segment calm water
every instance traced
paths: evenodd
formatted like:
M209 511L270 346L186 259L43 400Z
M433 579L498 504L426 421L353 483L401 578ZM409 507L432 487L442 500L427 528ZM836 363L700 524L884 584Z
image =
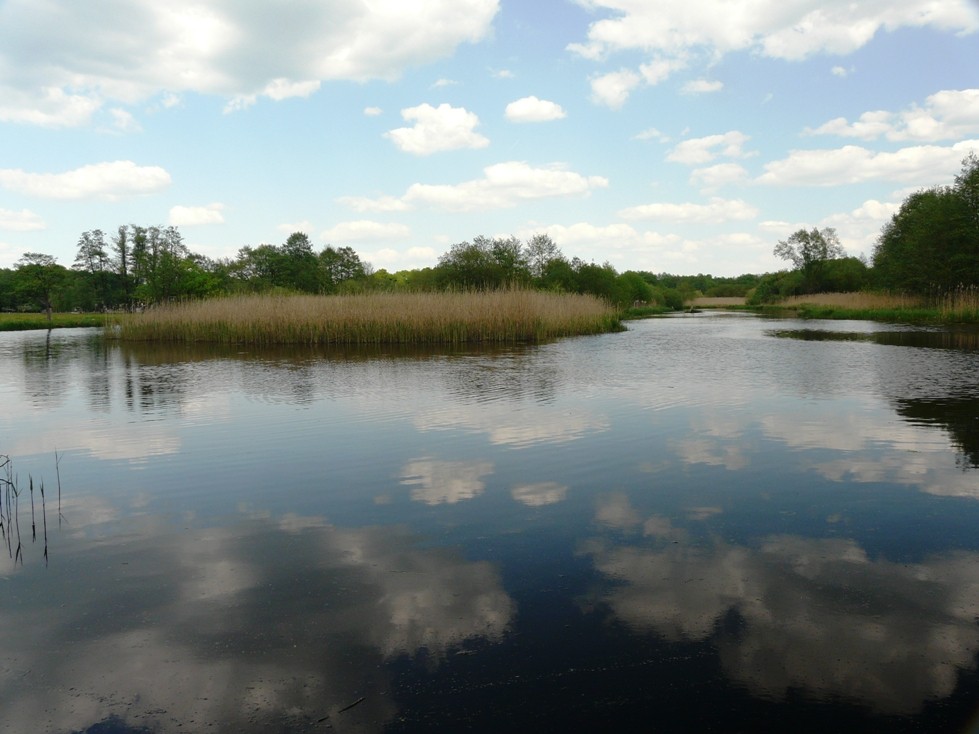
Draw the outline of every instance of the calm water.
M517 731L977 731L979 698L979 335L854 322L802 322L707 314L633 323L628 332L497 351L268 351L105 344L90 330L0 334L0 454L10 455L20 497L2 492L3 544L0 560L0 732L314 732Z

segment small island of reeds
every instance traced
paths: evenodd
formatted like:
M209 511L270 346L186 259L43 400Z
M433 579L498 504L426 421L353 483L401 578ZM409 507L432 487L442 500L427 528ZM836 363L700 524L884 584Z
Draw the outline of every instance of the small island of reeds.
M493 291L421 293L372 293L352 295L252 295L160 305L122 319L108 332L121 340L269 345L274 344L328 345L333 344L440 344L538 342L561 337L618 331L622 328L618 311L595 296L516 289Z

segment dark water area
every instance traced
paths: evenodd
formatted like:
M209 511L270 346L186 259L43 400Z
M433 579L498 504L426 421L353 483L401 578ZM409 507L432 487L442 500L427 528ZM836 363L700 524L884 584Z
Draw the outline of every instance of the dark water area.
M20 495L0 491L0 732L381 732L457 731L828 732L979 732L979 352L971 332L857 322L770 320L749 315L708 313L631 323L628 332L513 348L320 350L129 345L103 341L94 329L0 334L0 446Z

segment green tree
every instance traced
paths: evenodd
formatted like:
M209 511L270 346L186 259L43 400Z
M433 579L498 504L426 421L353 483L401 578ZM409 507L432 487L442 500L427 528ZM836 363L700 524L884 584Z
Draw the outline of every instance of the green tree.
M825 288L824 279L825 263L830 260L845 257L845 251L839 240L834 228L826 228L819 230L814 228L810 230L800 229L784 240L778 242L774 249L774 255L782 259L791 261L802 274L804 284L803 288L809 292L817 292Z
M22 300L26 299L35 301L45 313L50 324L54 298L57 291L66 278L67 270L62 266L58 265L54 257L46 254L34 252L26 252L15 265L16 272L15 291Z
M627 308L637 304L647 303L655 299L653 288L639 272L633 271L627 271L617 276L613 290L613 301L619 308Z
M883 228L875 246L873 257L874 274L880 287L922 295L937 290L947 290L963 284L973 284L979 281L979 238L970 221L971 215L966 200L951 187L938 187L910 194L899 210Z
M363 263L357 253L349 246L340 247L326 246L317 257L318 278L320 290L326 293L338 293L346 283L347 289L353 281L363 282L368 274L368 266Z
M489 247L489 240L484 237L476 237L472 243L467 241L452 245L449 251L440 256L437 268L438 272L438 282L442 286L482 289L492 288L498 284L497 279L496 264Z
M108 307L109 293L110 259L107 249L103 231L99 229L83 232L77 244L77 252L73 269L84 274L84 282L90 294L83 306L84 310L100 310Z
M281 263L281 281L277 285L312 294L318 290L318 261L309 238L305 233L295 232L289 236L285 243L280 247Z
M543 280L548 270L549 265L556 260L564 258L560 249L549 235L539 233L532 236L525 246L525 259L531 275L535 279L539 281Z

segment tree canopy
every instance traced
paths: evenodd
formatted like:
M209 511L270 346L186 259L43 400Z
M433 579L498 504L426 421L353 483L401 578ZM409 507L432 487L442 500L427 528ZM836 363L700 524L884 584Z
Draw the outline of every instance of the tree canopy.
M916 192L907 197L898 211L882 229L873 253L873 265L878 284L886 288L916 294L947 291L958 287L979 285L979 158L973 152L963 162L961 171L952 186L941 186Z

